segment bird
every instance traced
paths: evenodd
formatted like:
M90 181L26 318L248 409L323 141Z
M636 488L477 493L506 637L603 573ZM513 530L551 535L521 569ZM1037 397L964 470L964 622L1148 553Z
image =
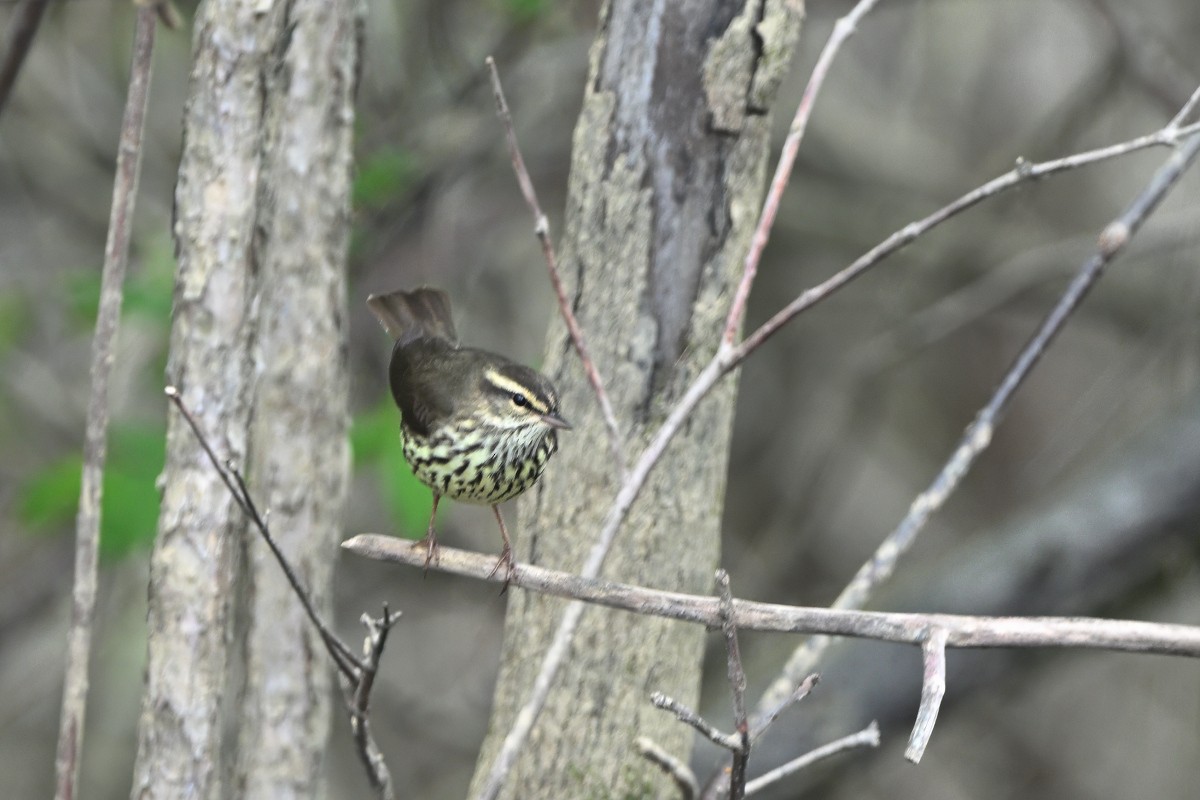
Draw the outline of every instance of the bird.
M516 567L510 538L498 505L521 494L535 484L558 447L558 432L572 428L559 411L559 394L549 379L535 370L494 352L460 345L454 326L449 296L442 290L425 287L368 296L367 305L394 341L388 371L391 394L400 411L404 458L416 477L432 491L432 507L425 538L416 544L426 548L425 570L439 558L434 523L439 502L443 497L492 507L504 542L500 557L489 576L506 566L505 587L512 578Z

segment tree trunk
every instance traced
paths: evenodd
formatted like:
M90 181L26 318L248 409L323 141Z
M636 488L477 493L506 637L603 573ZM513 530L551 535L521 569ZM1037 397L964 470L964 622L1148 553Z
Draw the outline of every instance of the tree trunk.
M354 1L297 0L269 4L264 14L237 0L210 0L198 10L182 160L176 194L178 264L168 381L176 385L218 452L246 470L252 492L298 574L309 587L318 610L326 608L348 466L346 439L345 274L358 9ZM179 415L170 414L162 510L151 566L148 661L133 789L133 798L313 797L319 792L329 713L329 663L290 590Z
M605 5L591 57L587 90L575 134L562 260L563 275L633 453L646 443L671 406L716 350L732 295L757 217L765 171L771 104L799 33L802 3L666 0L650 3L615 0ZM647 735L686 760L694 733L648 703L649 693L660 690L692 706L697 699L704 634L694 627L601 609L588 609L537 727L506 785L505 798L676 797L669 780L637 756L632 744L637 735ZM736 383L728 379L698 407L644 487L606 564L606 577L678 592L712 592ZM569 569L581 566L617 487L604 424L564 330L556 326L548 337L546 371L561 389L564 414L575 424L539 486L522 501L516 535L518 560ZM514 592L509 601L503 658L492 723L473 782L476 791L530 687L563 609L562 601Z

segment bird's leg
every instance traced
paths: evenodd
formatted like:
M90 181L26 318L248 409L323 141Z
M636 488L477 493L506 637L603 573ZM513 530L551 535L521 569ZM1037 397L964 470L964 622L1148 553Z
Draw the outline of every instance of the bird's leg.
M438 544L434 528L436 513L440 499L440 495L436 492L434 492L431 512L427 529L426 536L418 542L414 543L414 546L424 546L427 551L424 568L426 573L431 562L436 563L440 561L438 550Z
M505 591L515 572L516 565L512 552L511 542L498 505L491 505L492 509L498 522L503 540L503 546L501 554L495 566L489 574L489 578L497 572L502 565L506 565Z

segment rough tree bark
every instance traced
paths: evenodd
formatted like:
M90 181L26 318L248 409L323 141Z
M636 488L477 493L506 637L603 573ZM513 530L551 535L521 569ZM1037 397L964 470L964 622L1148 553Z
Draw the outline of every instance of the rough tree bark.
M321 609L326 607L348 465L346 435L345 276L353 107L360 10L355 0L293 0L257 6L232 0L208 0L197 13L183 155L176 194L178 269L168 375L218 449L247 471L251 489L262 509L270 508L272 530ZM148 661L133 788L133 798L311 797L319 794L329 715L329 662L282 578L177 413L170 415L159 533L151 561Z
M614 0L603 7L580 119L575 130L562 264L569 290L633 452L647 441L674 401L714 354L758 212L765 172L770 109L799 33L803 4L797 0L662 0L653 3ZM660 690L693 705L698 692L703 632L687 626L592 608L585 615L571 654L505 790L505 798L675 797L670 781L637 757L632 744L636 735L648 735L686 759L693 732L648 703L649 692ZM652 475L622 530L604 573L615 579L678 591L709 592L717 559L735 381L727 380L699 407ZM556 325L548 338L546 370L562 391L564 413L575 425L539 486L522 501L516 535L519 559L572 570L581 566L617 487L602 419L564 331ZM503 659L492 721L473 783L477 791L517 710L522 704L563 610L561 601L514 592L509 602Z

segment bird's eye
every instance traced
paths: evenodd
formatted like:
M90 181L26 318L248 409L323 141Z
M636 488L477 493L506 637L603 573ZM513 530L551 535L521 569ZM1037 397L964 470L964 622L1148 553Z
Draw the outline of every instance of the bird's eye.
M514 393L511 398L514 405L524 408L529 406L529 400L524 394L518 393Z

